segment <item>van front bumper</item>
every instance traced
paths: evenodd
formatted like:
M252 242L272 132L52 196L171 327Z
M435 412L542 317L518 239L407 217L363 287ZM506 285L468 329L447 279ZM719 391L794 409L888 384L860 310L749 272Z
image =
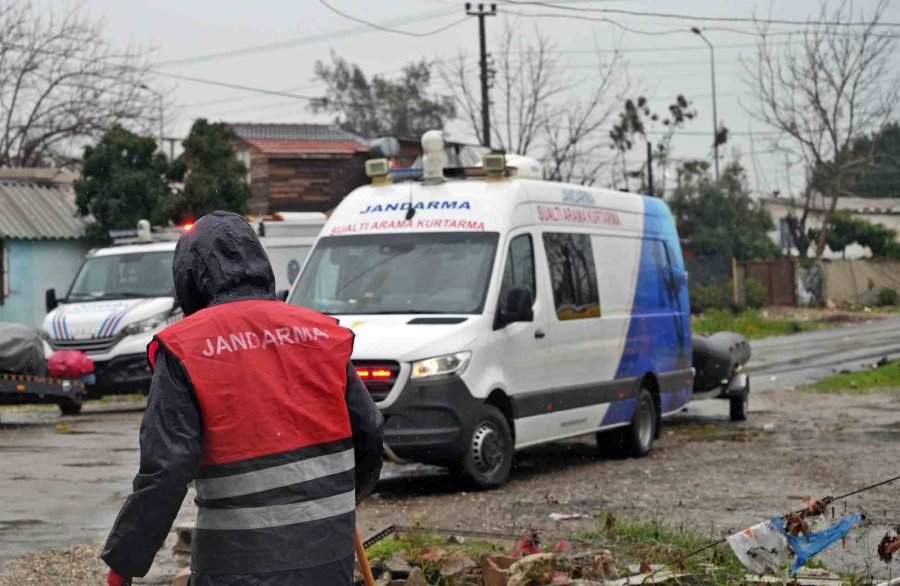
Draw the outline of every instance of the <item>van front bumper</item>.
M107 361L99 361L95 362L96 383L87 387L88 394L92 397L110 394L132 393L137 392L148 393L152 375L147 362L146 354L128 354L117 356Z
M471 428L474 419L480 416L483 402L473 396L463 381L457 376L417 380L409 379L394 403L382 410L385 420L384 433L386 446L400 458L422 462L445 463L457 460L462 456L466 445L465 434Z

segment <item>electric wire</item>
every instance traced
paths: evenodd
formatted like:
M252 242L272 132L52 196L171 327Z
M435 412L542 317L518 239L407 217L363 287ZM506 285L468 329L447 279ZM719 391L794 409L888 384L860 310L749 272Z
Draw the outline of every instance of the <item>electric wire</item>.
M468 20L468 17L461 18L449 24L434 30L426 32L415 32L387 27L376 23L364 20L344 12L334 7L325 0L319 0L320 3L332 12L352 21L356 22L380 31L404 35L414 37L426 37L434 35L449 29Z
M730 22L760 24L793 25L807 26L816 24L826 26L857 26L868 27L873 26L900 27L900 22L828 21L807 21L783 19L736 17L700 16L677 13L651 12L609 8L588 8L562 5L536 0L501 0L504 4L523 6L534 6L585 13L613 14L627 16L662 18L700 22Z

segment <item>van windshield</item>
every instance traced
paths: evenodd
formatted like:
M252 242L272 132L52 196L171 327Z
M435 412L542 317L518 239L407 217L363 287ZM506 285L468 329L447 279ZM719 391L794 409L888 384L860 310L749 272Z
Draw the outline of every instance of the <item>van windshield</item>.
M86 260L79 271L65 301L72 302L129 298L172 296L174 291L173 266L174 250L161 252L133 253L93 257Z
M451 233L388 234L326 237L319 241L292 294L291 303L333 315L358 314L400 314L419 313L478 314L483 308L498 239L498 233Z

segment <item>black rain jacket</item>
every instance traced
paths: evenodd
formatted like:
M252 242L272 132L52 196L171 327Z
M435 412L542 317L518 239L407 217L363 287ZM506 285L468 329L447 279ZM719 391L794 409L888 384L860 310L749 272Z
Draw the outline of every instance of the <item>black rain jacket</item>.
M188 484L193 481L200 466L202 450L202 417L196 397L185 370L178 359L161 346L157 353L148 403L140 429L140 469L133 482L133 490L120 511L101 555L106 564L119 574L128 577L144 576L149 570L156 554L165 541L186 494ZM179 240L173 266L177 300L186 315L216 304L253 299L267 299L276 304L274 275L267 256L254 231L244 218L234 213L218 211L203 217L195 224L191 238ZM357 499L361 500L371 493L379 477L382 464L383 418L352 367L348 363L346 399L354 443ZM267 574L192 575L191 586L305 586L352 584L353 555L345 559L315 567Z

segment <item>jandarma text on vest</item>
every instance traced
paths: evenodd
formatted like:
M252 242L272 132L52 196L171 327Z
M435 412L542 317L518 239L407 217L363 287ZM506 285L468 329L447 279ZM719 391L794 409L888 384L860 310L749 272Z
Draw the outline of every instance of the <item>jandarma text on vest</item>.
M259 349L271 346L291 345L317 341L322 338L331 339L328 334L316 327L309 328L296 326L290 327L285 326L276 328L272 330L267 329L260 332L249 331L241 332L235 332L205 339L206 348L202 353L206 358L225 353Z

